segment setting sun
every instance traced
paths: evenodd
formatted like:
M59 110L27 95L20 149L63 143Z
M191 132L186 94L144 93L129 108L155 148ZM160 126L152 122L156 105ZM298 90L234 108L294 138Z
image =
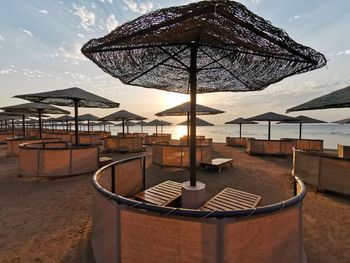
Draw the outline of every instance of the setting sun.
M172 107L176 106L185 102L189 101L189 95L174 93L167 93L166 96L166 103L169 108Z

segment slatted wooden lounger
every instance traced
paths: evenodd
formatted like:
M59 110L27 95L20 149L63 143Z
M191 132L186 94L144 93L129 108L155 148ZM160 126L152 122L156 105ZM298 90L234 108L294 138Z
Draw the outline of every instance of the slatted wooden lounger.
M181 183L176 182L168 180L162 183L152 187L146 190L135 195L134 196L135 198L145 202L160 206L166 206L172 204L173 204L178 201L181 195Z
M228 211L235 210L248 209L255 208L259 203L262 197L260 196L231 188L226 188L212 198L201 207L200 206L200 210L219 210Z
M206 166L216 167L218 169L218 173L221 173L221 171L224 165L229 164L230 164L231 167L233 167L232 163L233 161L233 159L229 158L216 158L209 161L199 163L205 170Z

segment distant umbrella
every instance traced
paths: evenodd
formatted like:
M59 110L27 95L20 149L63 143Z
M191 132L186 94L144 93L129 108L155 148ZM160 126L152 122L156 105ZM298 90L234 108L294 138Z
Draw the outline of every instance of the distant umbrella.
M136 125L140 125L141 127L141 133L143 133L143 126L147 123L143 121L140 121L135 123Z
M277 123L277 124L286 123L299 123L299 138L301 141L302 137L302 124L305 123L327 123L327 122L320 120L312 118L305 116L301 115L296 117L295 116L295 120L289 121L282 121Z
M99 120L99 117L95 116L91 114L86 114L82 115L79 115L78 118L79 121L87 121L88 131L88 135L90 132L90 121L95 121Z
M295 111L314 110L322 109L337 108L346 108L350 107L350 86L344 88L330 93L320 97L314 99L307 102L291 108L286 110L287 114L289 112Z
M105 121L122 121L122 123L123 131L122 129L123 137L125 134L125 121L136 120L144 120L148 118L143 117L127 111L125 110L121 110L116 112L101 118L98 120Z
M73 117L69 115L64 115L62 116L61 116L57 118L56 119L57 122L65 122L66 124L66 134L68 134L69 128L69 121L74 121L74 117Z
M118 124L117 124L114 126L123 127L123 125L127 127L127 133L129 133L129 127L132 126L136 126L136 123L129 121L125 121L124 123L122 122Z
M39 130L40 138L42 138L42 123L41 119L43 113L50 114L69 114L70 112L48 104L40 103L24 103L26 104L21 104L0 108L7 112L28 113L35 113L38 115L39 121Z
M79 145L78 119L78 107L95 108L118 108L120 104L99 96L76 87L68 88L69 89L56 90L48 92L20 95L16 95L15 97L24 99L35 102L39 102L61 106L67 106L74 107L75 111L75 134L76 144Z
M271 121L291 121L295 120L295 118L288 116L279 114L272 112L268 112L266 113L249 118L247 118L247 120L256 121L268 121L268 140L270 140L271 126Z
M196 118L196 126L213 126L215 125L204 120L197 117ZM185 120L187 121L182 122L176 125L184 125L188 126L189 125L189 121Z
M257 124L256 122L252 121L242 118L239 118L235 119L231 121L225 122L225 124L239 124L239 138L241 138L242 123L243 124Z
M158 133L157 127L160 126L161 126L161 133L163 133L163 126L170 126L172 123L165 121L156 119L154 120L153 120L143 125L146 126L155 126L156 128L156 135L157 137Z
M350 118L345 118L347 119L338 120L340 121L336 121L333 123L344 124L349 124L350 122Z

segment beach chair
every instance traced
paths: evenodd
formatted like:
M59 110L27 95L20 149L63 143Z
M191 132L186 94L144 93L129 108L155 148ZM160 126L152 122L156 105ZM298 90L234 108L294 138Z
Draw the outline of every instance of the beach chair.
M221 173L222 168L227 164L230 164L232 168L233 166L233 159L229 158L216 158L209 161L203 161L199 164L203 167L204 170L208 166L217 168L219 174L220 173Z
M258 205L261 200L261 196L260 196L231 188L226 188L220 192L198 209L203 210L217 210L230 211L235 210L250 209L254 208Z
M181 193L181 183L176 182L168 180L162 183L152 187L144 191L134 195L135 198L142 201L156 205L161 206L169 206L174 205L180 201Z

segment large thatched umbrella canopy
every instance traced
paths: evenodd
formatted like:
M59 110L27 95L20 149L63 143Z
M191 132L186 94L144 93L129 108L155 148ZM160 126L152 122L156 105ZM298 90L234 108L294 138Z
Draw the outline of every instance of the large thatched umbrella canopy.
M11 120L12 122L12 134L14 137L15 129L15 120L19 119L19 114L7 112L0 112L0 118L1 126L1 130L3 130L3 121L5 121L6 131L8 127L7 125L7 121Z
M240 118L235 119L224 123L227 124L239 124L239 138L241 138L242 130L242 124L257 124L256 122L245 119L240 117Z
M286 110L287 114L289 112L295 111L314 110L320 109L339 108L346 108L350 107L350 86L344 88L330 93L320 97L314 99L307 102L291 108Z
M160 126L161 128L161 133L163 133L163 126L168 126L172 125L172 123L165 121L156 119L154 120L153 120L143 125L146 126L155 126L156 128L156 135L157 137L158 133L157 127Z
M122 121L122 125L123 129L122 128L123 137L125 134L125 121L138 120L144 120L148 118L143 117L127 111L125 110L121 110L116 112L99 119L99 120L104 121Z
M196 118L196 126L213 126L215 125L204 120L197 117ZM184 125L188 126L189 125L189 121L187 120L185 121L184 121L176 125Z
M78 107L95 108L115 108L119 107L119 103L117 103L99 96L76 87L72 87L67 89L57 90L46 92L30 94L20 95L15 96L15 97L24 99L35 102L39 102L61 106L67 106L75 108L75 134L76 144L80 145L79 144L78 125Z
M161 9L137 18L118 27L107 35L98 39L92 39L82 47L82 52L106 72L119 79L126 84L177 92L191 95L191 148L190 152L191 186L196 186L196 128L195 124L196 106L196 93L201 93L223 91L253 91L260 90L289 76L322 67L327 63L323 55L310 48L301 45L292 40L284 31L271 25L271 23L249 11L246 7L235 1L220 1L203 1L183 6L179 6Z
M286 123L299 123L299 139L302 139L302 124L305 123L326 123L328 122L312 118L305 116L302 115L295 117L295 120L289 121L282 121L277 123L277 124Z
M247 119L247 120L256 121L268 121L268 140L270 140L271 128L271 121L291 121L295 120L295 118L288 116L272 112L268 112L263 114L248 118Z
M78 117L78 121L87 121L88 133L89 135L90 131L90 121L95 121L99 120L99 117L96 116L91 114L86 114L82 115L79 115Z
M129 127L132 126L136 126L136 123L135 123L131 121L125 121L124 123L122 122L118 124L114 125L118 127L123 127L123 125L127 127L127 133L129 133ZM123 134L124 136L124 133Z
M39 130L40 138L42 138L42 124L41 117L42 119L42 114L69 114L70 112L51 105L42 103L23 103L25 104L21 104L0 108L2 109L6 112L22 113L34 113L38 115L39 123Z

